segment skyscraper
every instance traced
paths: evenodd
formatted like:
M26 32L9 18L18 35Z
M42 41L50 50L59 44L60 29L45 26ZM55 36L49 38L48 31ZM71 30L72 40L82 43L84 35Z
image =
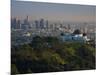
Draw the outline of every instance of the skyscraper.
M24 24L27 25L29 24L28 19L28 15L24 20Z
M49 27L48 24L48 20L46 20L46 29L50 28Z
M29 29L31 27L28 19L28 16L24 19L24 23L22 27L24 29Z
M40 22L40 28L43 29L44 27L44 19L41 19Z
M21 25L20 20L17 20L16 29L20 29L21 27Z
M67 32L70 32L70 24L68 24L67 27Z
M39 21L37 20L35 20L35 25L36 29L39 29Z
M11 28L17 29L16 28L17 22L16 18L12 18L11 21Z

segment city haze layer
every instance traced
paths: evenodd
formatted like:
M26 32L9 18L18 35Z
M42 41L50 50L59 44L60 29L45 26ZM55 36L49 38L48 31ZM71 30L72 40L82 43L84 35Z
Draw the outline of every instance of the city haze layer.
M95 23L96 21L96 6L84 5L80 5L64 4L48 3L31 2L18 1L12 1L11 6L11 10L12 8L11 13L12 15L11 16L12 18L16 17L21 20L23 20L26 16L27 15L29 16L29 20L33 21L34 20L42 18L52 21L57 21L72 22L80 22Z

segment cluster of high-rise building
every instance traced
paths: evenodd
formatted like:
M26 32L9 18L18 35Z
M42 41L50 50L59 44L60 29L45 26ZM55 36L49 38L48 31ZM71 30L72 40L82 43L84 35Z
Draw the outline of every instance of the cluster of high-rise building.
M16 29L32 29L33 27L37 29L43 29L48 28L48 20L41 19L39 20L35 20L34 23L30 23L28 17L28 15L23 21L19 20L18 20L15 18L11 19L11 28Z
M48 28L48 20L45 21L44 19L39 19L41 20L35 20L35 25L36 29L43 29Z
M22 28L21 27L21 25L20 20L17 20L16 18L12 18L14 19L11 19L11 28L18 29Z
M52 32L53 29L53 33L55 31L56 32L57 31L66 32L70 32L70 33L74 31L76 29L80 29L84 34L84 32L87 33L95 32L95 27L94 26L96 25L91 26L93 25L84 24L83 22L83 25L79 24L70 24L64 23L66 24L62 23L56 22L51 23L50 21L46 20L45 20L42 18L38 20L35 20L31 22L30 23L29 18L27 15L26 18L24 20L20 20L16 18L11 19L11 28L16 30L17 29L31 30L29 29L33 30L42 32L40 31L42 30Z
M60 22L51 22L42 18L42 19L31 21L29 21L29 17L27 15L26 18L24 20L20 20L16 18L11 19L11 23L12 35L13 38L11 39L13 40L12 43L17 44L29 43L31 41L32 37L37 35L42 36L53 36L60 37L61 33L67 34L64 36L62 36L63 40L73 40L73 39L77 41L78 38L78 40L81 39L79 40L84 41L84 37L82 36L77 35L79 36L77 37L72 35L73 31L76 31L74 30L79 29L82 33L86 33L88 38L96 39L95 38L95 34L94 36L95 30L95 25L90 25L85 23L84 25L84 23L82 24L66 23ZM93 33L93 35L90 34ZM88 39L86 38L85 38L86 40ZM15 35L16 33L16 37Z
M38 29L36 30L41 29L39 30L43 29L47 29L48 30L49 29L54 30L58 30L56 29L63 30L61 28L69 30L70 29L71 29L69 24L65 26L64 25L60 23L56 23L55 21L55 23L51 23L47 20L45 20L42 18L38 20L36 20L32 22L30 22L28 16L23 20L20 20L16 18L11 19L11 28L14 29L22 29L26 30L31 29Z
M16 29L28 29L30 26L30 24L28 20L28 16L24 19L23 23L21 22L22 21L16 18L11 19L11 28Z

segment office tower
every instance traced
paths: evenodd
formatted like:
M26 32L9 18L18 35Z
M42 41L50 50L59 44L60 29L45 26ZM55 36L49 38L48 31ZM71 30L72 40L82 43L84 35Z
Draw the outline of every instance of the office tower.
M46 20L46 29L48 29L48 20Z
M57 24L55 22L54 27L56 31L57 28Z
M43 29L44 27L44 19L41 19L40 22L40 29Z
M68 30L72 29L70 28L70 24L68 24Z
M68 24L68 32L72 31L71 30L70 24Z
M83 23L83 25L81 29L83 33L87 33L88 29L87 31L87 23Z
M35 20L35 25L36 29L39 29L39 21L37 20Z
M11 28L15 28L13 26L13 18L11 18Z
M24 24L23 25L25 29L29 29L30 28L30 24L28 19L28 15L25 20L24 18Z
M53 30L53 24L50 24L50 29Z
M20 20L17 20L16 29L20 29L21 28L21 24Z
M63 28L63 26L64 25L60 24L60 28Z
M17 22L16 18L12 18L14 19L11 19L11 28L17 29L16 28Z
M26 19L28 23L28 15L26 18Z
M27 16L25 20L24 18L24 23L25 25L29 25L28 16Z

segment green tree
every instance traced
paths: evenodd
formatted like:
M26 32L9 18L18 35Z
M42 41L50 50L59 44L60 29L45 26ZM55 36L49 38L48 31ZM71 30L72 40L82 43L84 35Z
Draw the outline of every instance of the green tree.
M19 73L17 68L15 64L11 64L11 74L18 74Z

